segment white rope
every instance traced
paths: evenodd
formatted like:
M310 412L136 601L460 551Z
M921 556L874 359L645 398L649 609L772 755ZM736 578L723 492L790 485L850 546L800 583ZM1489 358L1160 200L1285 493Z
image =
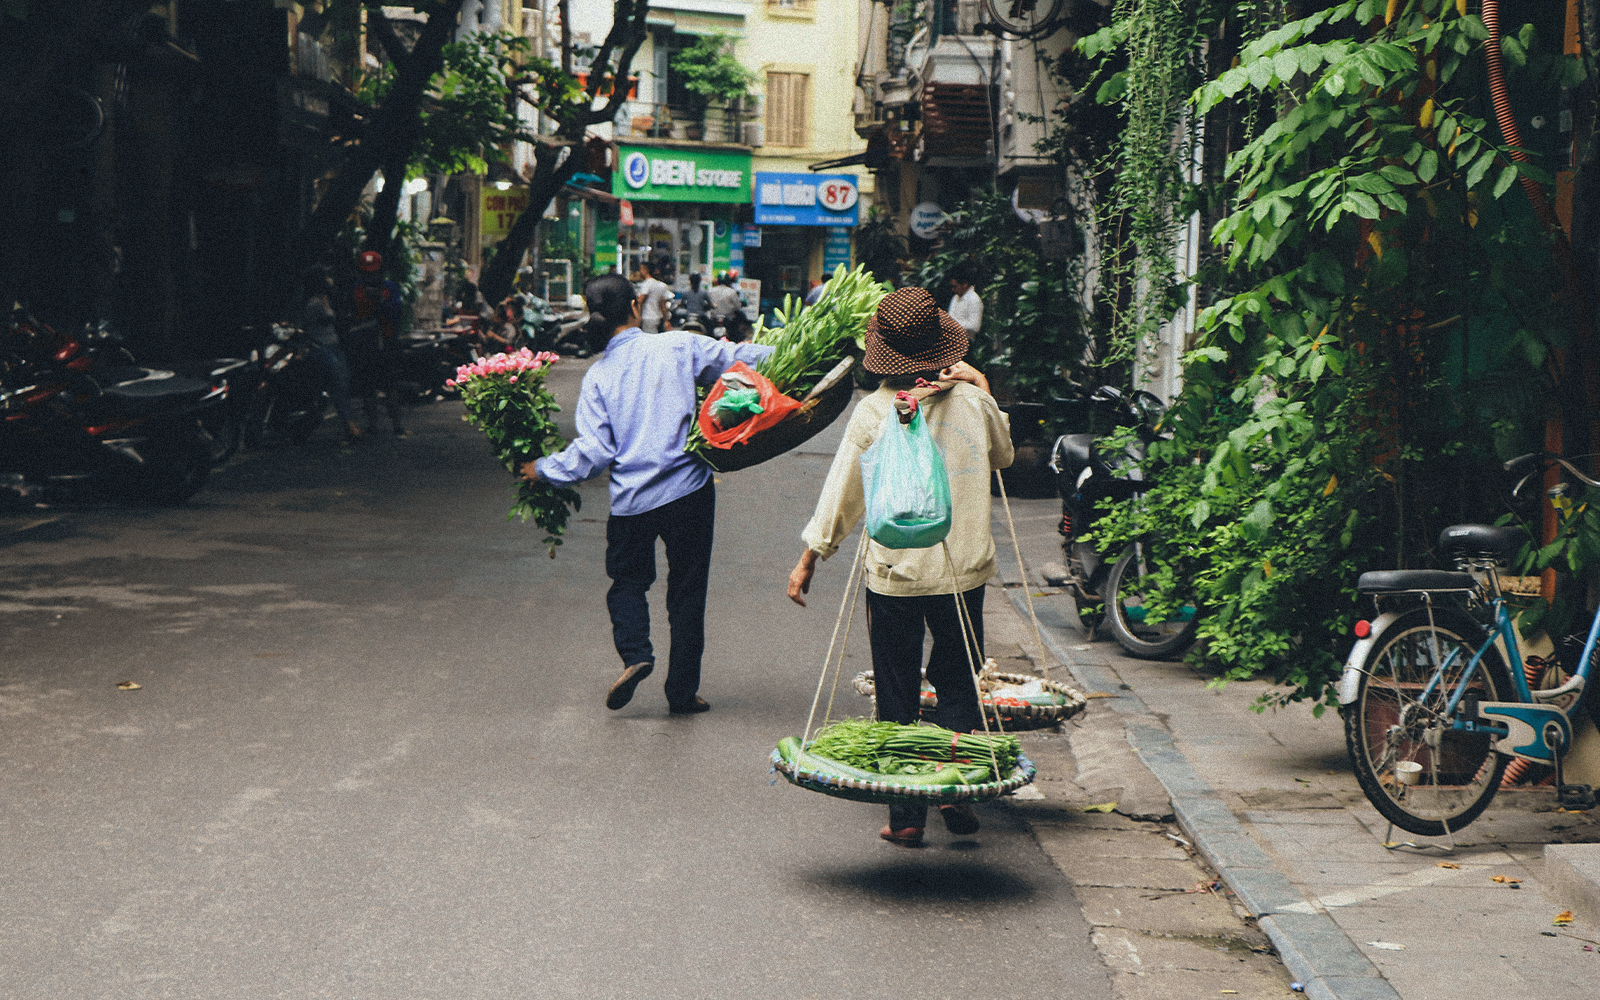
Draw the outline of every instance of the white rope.
M844 632L839 647L839 655L835 665L833 681L828 703L825 710L823 727L830 720L844 660L848 649L848 641L860 591L865 581L866 574L865 558L860 561L860 571L855 573L854 590L849 599L849 614L845 621ZM863 538L864 544L867 537L863 527ZM870 550L863 544L864 552Z
M841 606L810 710L800 741L802 750L809 736L823 687L827 679L828 669L833 659L833 653L846 618L846 612L853 606L851 585L859 571L863 571L864 560L867 547L867 533L863 528L860 545L852 565L851 574L846 583L841 601Z
M1050 663L1042 637L1042 632L1035 609L1031 588L1022 554L1002 476L998 469L993 472L998 484L1010 536L1013 545L1031 622L1040 656L1039 665L1044 677L1047 681Z
M971 616L963 594L960 590L952 557L947 540L942 540L940 544L943 548L950 571L952 594L958 611L958 622L962 631L962 644L966 652L975 695L978 703L980 718L986 737L991 737L988 716L984 710L982 690L973 648L976 638L976 631L971 626ZM992 738L987 738L987 743L993 767L994 780L1003 781L1005 776L1001 773ZM996 711L996 726L1001 724ZM954 746L952 746L952 763L954 763Z

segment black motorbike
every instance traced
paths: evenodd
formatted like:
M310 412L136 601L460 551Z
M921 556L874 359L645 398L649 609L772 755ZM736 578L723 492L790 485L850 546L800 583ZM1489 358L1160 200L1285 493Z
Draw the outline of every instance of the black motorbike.
M1061 435L1053 445L1050 463L1062 500L1062 515L1058 529L1063 538L1063 563L1044 567L1046 581L1065 589L1074 600L1081 622L1092 638L1102 622L1129 655L1144 659L1164 659L1181 653L1193 643L1196 629L1195 610L1191 601L1176 615L1157 617L1145 608L1140 583L1148 568L1143 541L1128 545L1109 562L1095 545L1085 540L1101 512L1098 506L1104 501L1128 502L1146 490L1139 465L1147 445L1155 440L1165 404L1144 390L1130 395L1105 385L1073 401L1085 432ZM1109 449L1105 440L1116 428L1134 428L1135 441L1124 450Z
M245 419L244 444L249 447L305 444L322 423L330 403L321 378L307 358L311 345L309 338L296 328L277 324L272 327L271 340L258 351L261 370L261 381Z
M72 338L45 362L9 357L0 376L0 481L15 494L34 499L114 498L141 504L172 505L188 499L203 486L213 465L210 440L200 420L221 401L222 388L207 381L180 377L168 370L98 364L82 340Z

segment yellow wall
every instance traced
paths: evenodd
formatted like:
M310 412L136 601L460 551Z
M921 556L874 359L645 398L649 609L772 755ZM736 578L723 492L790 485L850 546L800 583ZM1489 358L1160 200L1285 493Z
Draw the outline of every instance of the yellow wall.
M757 87L764 95L766 71L809 73L808 146L801 148L764 146L755 150L753 171L805 172L810 163L860 152L866 143L855 134L853 108L855 62L860 50L857 0L812 0L809 11L777 6L765 0L752 0L745 38L735 48L740 61L760 76ZM848 167L839 172L858 174L864 195L872 191L871 176L862 167Z

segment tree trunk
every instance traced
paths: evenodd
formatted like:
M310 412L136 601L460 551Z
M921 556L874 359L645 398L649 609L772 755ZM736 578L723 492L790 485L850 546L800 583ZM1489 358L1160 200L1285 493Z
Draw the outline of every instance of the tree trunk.
M411 151L416 141L414 134L410 143L397 143L382 165L384 187L375 200L372 217L364 243L365 248L379 252L385 259L385 273L395 276L394 234L398 220L398 211Z
M434 75L444 67L443 47L452 40L463 0L440 0L429 12L428 21L410 54L387 52L397 71L394 83L364 131L359 144L352 148L296 240L291 266L282 270L291 280L318 262L333 244L375 172L386 163L401 162L397 189L404 178L404 166L415 146L422 99Z
M512 293L517 271L524 253L528 249L549 206L583 162L583 147L580 139L567 147L540 144L535 146L535 170L531 181L527 208L520 214L505 238L496 246L493 257L480 276L479 287L487 302L496 303ZM569 154L557 165L562 149L570 150Z

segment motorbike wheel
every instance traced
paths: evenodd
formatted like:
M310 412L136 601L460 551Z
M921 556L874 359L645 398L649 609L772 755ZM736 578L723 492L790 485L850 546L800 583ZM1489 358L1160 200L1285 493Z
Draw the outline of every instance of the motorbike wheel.
M205 484L213 466L212 439L197 422L173 433L172 439L149 451L143 464L129 473L125 485L125 498L133 504L151 506L174 506L182 503L197 493Z
M1127 547L1112 568L1101 593L1108 596L1105 607L1106 620L1113 636L1128 655L1139 659L1154 660L1168 659L1185 652L1194 641L1197 628L1197 613L1191 602L1177 619L1169 620L1149 620L1140 581L1146 573L1141 544L1135 543Z
M310 439L324 420L324 413L321 407L294 413L286 422L283 432L284 440L293 445L303 445Z
M222 408L201 419L200 424L203 431L209 440L213 466L220 465L228 460L240 449L244 436L244 423L237 411L231 408Z

